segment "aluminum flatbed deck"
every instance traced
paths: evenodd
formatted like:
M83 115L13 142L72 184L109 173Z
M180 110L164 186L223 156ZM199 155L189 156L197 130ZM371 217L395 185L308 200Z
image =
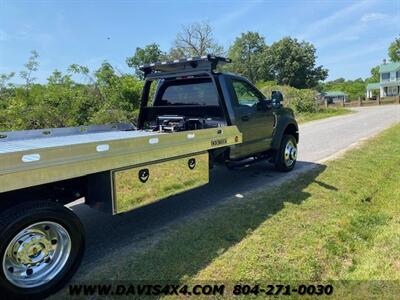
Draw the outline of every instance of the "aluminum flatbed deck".
M106 141L113 141L117 140L135 138L156 135L152 132L140 131L116 131L112 132L100 132L85 134L79 134L66 136L46 137L40 138L22 139L0 142L0 154L11 153L21 151L29 151L54 147L62 147L90 143L100 143Z
M215 148L241 143L242 137L236 126L226 126L226 127L171 133L160 133L134 130L130 131L125 131L110 127L96 128L87 127L84 132L80 132L82 128L68 129L53 129L47 132L45 130L10 133L2 133L0 141L0 192L5 192L57 181L74 178L109 170L139 165L161 160L204 151Z

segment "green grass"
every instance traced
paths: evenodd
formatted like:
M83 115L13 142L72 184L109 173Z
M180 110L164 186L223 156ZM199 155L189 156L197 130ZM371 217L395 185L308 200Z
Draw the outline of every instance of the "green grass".
M124 249L118 257L107 259L108 264L96 266L88 275L75 280L177 280L182 282L215 281L232 282L309 281L346 280L358 284L365 284L365 280L400 280L400 124L371 140L364 146L346 153L342 158L317 166L312 170L283 185L248 195L241 199L233 198L168 228L160 240L141 250ZM353 290L353 298L369 296L372 292L380 295L383 285L378 282L378 287L369 285ZM349 296L348 291L341 291L345 296ZM386 292L393 292L387 287Z
M338 107L336 108L324 108L317 112L313 113L300 113L296 114L296 118L299 123L303 123L316 120L327 118L335 116L338 116L352 113L352 110L344 108Z

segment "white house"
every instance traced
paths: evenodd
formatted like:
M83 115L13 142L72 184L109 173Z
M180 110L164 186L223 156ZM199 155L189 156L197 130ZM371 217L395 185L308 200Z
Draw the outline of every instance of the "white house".
M380 73L380 83L371 83L367 85L367 89L366 96L368 98L373 98L373 90L379 90L380 97L395 96L400 95L400 62L395 62L387 63L385 59L382 65L381 63L379 71Z

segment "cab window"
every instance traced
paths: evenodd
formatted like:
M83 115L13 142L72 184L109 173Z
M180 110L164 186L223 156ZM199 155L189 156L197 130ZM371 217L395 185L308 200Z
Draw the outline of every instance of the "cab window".
M155 101L155 106L184 106L188 105L203 106L217 106L219 103L217 91L210 78L202 78L198 79L192 79L172 81L165 82L161 87L156 100Z
M236 95L238 103L236 103L240 106L247 106L252 107L256 104L261 100L263 99L263 96L259 93L249 84L247 82L233 79L232 81L232 85Z

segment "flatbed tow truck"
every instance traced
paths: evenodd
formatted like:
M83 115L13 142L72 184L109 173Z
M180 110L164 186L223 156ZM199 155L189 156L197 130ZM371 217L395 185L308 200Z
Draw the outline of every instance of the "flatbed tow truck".
M238 75L216 72L217 64L230 63L229 59L208 55L207 56L150 64L141 66L145 79L137 127L131 124L123 124L6 132L0 132L0 294L10 298L42 298L56 292L66 284L78 268L84 253L85 237L83 226L77 216L64 205L81 198L85 198L85 204L109 214L120 214L182 192L207 184L209 180L209 170L214 164L221 163L231 168L245 159L251 158L256 161L266 159L274 163L280 171L289 171L295 166L298 137L298 128L292 111L281 106L282 95L274 92L271 99L267 99L246 79Z

